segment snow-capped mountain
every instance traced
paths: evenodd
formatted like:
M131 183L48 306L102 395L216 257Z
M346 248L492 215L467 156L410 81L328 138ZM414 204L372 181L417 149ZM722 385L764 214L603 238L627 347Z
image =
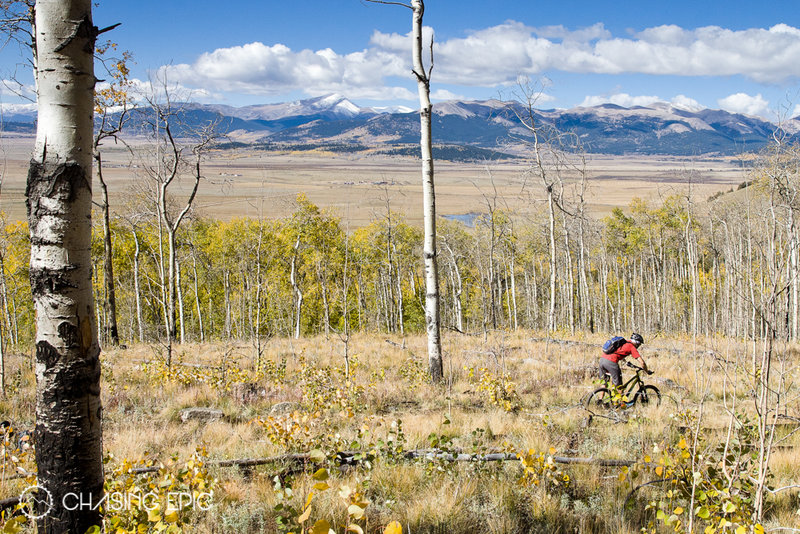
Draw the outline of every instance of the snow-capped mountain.
M552 126L560 131L576 134L587 152L617 154L671 154L675 155L734 154L759 149L768 143L777 126L761 118L712 109L690 109L659 101L648 106L623 107L612 104L568 109L535 110L533 119L538 126ZM312 148L316 146L335 146L347 151L374 149L408 154L419 141L419 117L413 110L406 108L383 109L360 107L340 94L331 95L297 101L240 107L196 104L184 105L182 121L188 128L214 120L218 121L218 128L240 142L276 145L287 144ZM519 121L529 113L521 104L510 100L459 101L435 102L433 109L433 137L436 144L471 148L472 153L515 151L526 131ZM19 109L5 108L4 119L9 129L32 128L35 111L30 106ZM784 130L793 136L800 134L800 117L784 122ZM137 120L132 119L129 130L136 132ZM15 117L13 128L9 117Z
M219 106L199 106L217 111L224 115L246 120L274 121L294 117L313 117L318 118L323 117L331 119L349 119L363 115L373 115L377 113L369 108L361 108L340 94L332 94L315 98L289 102L247 106L243 107Z

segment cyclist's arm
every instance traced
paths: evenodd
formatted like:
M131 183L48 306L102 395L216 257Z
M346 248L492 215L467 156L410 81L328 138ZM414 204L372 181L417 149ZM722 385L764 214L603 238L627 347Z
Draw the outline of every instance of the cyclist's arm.
M641 363L641 367L643 368L645 372L648 372L649 370L646 363L641 355L635 347L631 347L631 355L634 359L638 359Z

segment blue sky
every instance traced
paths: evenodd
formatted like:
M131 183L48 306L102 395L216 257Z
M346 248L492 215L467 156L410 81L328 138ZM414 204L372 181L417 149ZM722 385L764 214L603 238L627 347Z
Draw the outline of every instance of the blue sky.
M797 0L750 1L682 0L553 1L509 0L477 1L427 0L424 24L435 33L435 64L431 85L434 99L511 97L518 76L547 81L540 107L570 107L611 102L627 106L661 100L687 107L721 108L774 118L785 109L792 115L800 102L800 11ZM416 86L410 74L410 10L394 6L368 4L361 0L190 0L100 0L94 8L95 24L102 27L121 21L122 25L106 36L134 54L133 76L143 82L159 73L171 83L188 89L196 101L241 105L286 101L338 92L360 105L416 105ZM18 50L8 47L0 56L0 76L10 78L19 59ZM16 100L7 91L2 97L5 104Z

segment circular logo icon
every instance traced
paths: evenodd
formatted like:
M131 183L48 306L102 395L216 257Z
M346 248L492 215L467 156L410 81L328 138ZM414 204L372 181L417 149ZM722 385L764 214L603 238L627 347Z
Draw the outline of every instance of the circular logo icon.
M36 485L26 487L19 496L20 503L29 505L22 508L22 513L31 520L36 520L47 516L53 508L53 498L51 493L46 488Z

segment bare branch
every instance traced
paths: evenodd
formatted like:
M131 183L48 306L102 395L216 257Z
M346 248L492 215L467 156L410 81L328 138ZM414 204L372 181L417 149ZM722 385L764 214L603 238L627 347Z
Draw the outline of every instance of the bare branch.
M398 2L379 0L364 0L364 1L372 3L390 5L395 5L408 8L413 9L411 5L402 2Z

